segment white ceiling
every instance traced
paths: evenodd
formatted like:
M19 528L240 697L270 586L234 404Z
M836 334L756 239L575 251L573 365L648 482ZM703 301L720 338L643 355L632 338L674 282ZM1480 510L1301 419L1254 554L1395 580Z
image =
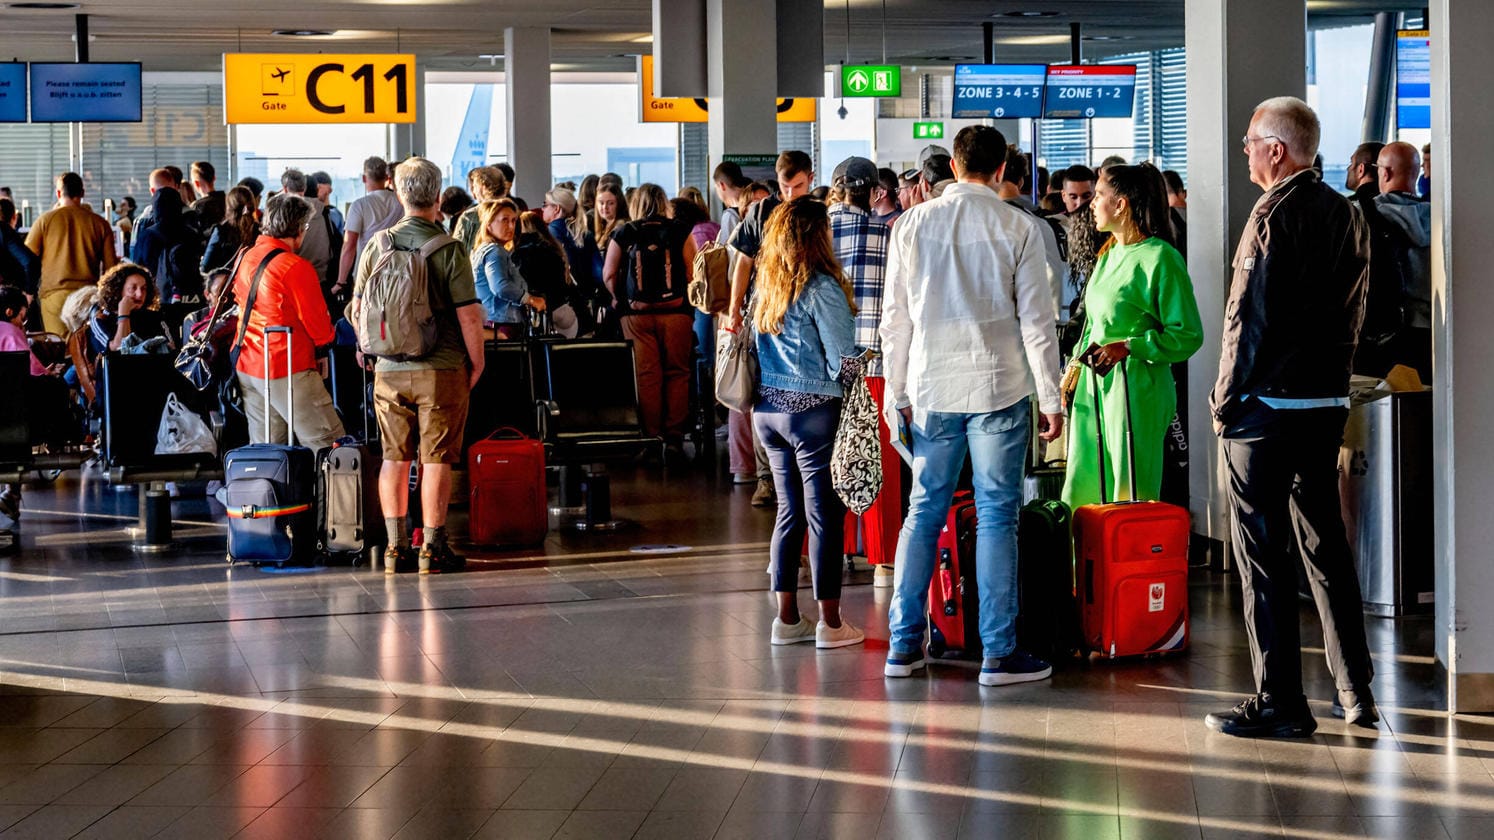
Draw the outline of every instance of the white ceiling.
M632 70L632 56L649 50L651 0L326 0L88 0L77 9L46 11L14 9L7 0L0 0L0 60L63 61L74 58L74 14L90 14L91 59L142 61L146 70L217 70L222 52L415 52L424 68L442 70L486 69L490 62L478 56L502 52L503 29L510 26L547 26L553 28L552 47L556 70ZM850 59L855 63L882 59L884 38L889 62L910 65L979 61L982 51L981 21L995 20L998 60L1057 62L1067 60L1069 22L1084 23L1086 57L1182 45L1184 0L885 0L850 0ZM1314 22L1330 23L1340 17L1363 17L1379 9L1418 12L1422 4L1381 0L1309 0ZM846 1L826 0L826 62L839 61L846 53ZM272 29L337 29L331 38L294 38L269 35ZM1053 11L1057 16L1032 19L1004 17L1012 11Z

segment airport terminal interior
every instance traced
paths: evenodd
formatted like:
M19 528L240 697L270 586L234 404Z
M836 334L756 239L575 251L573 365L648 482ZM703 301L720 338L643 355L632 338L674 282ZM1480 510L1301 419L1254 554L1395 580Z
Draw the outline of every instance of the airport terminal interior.
M1494 836L1493 396L1477 326L1494 315L1481 261L1494 115L1479 81L1493 72L1494 8L1472 0L312 0L310 3L0 2L0 838L1483 838ZM1210 411L1222 359L1237 365L1239 295L1253 281L1258 251L1235 251L1287 177L1338 208L1363 257L1346 257L1359 303L1340 313L1359 352L1347 395L1286 392L1272 415L1335 413L1331 506L1308 506L1308 446L1268 451L1285 465L1282 562L1268 572L1238 515L1251 475L1234 458L1269 433L1216 436L1227 425ZM989 509L985 427L972 435L930 576L916 580L913 517L937 411L900 421L892 383L936 326L910 304L969 261L928 257L926 221L977 191L1004 190L999 225L1026 225L1006 318L1019 361L1021 513L979 529L974 511ZM1147 366L1166 393L1142 392L1137 417L1156 430L1125 445L1106 412L1099 483L1107 451L1131 462L1129 497L1092 499L1063 484L1095 479L1094 415L1083 414L1110 347L1123 371L1141 368L1141 340L1075 345L1086 317L1105 322L1085 283L1130 247L1147 200L1197 319L1158 314L1194 351ZM889 368L786 374L773 331L732 323L751 271L763 289L799 215L837 252L847 298L842 344ZM384 277L384 228L452 233L462 259L430 257L436 342L481 349L484 367L456 395L389 394L447 345L397 358L367 319ZM284 315L290 361L275 378L247 372L219 318L261 284L283 314L303 310L268 264L293 259L320 313ZM655 219L685 241L682 290L654 303L638 238ZM1258 674L1299 651L1260 652L1279 615L1300 623L1301 694L1273 697ZM106 253L57 269L57 213L92 211ZM248 417L304 373L287 416L302 447L267 438ZM1351 689L1332 666L1362 619L1372 680ZM997 657L986 563L1003 563L1011 653ZM1019 288L1051 298L1058 313L1018 337ZM277 323L250 319L244 358L268 367ZM454 470L427 455L452 398L471 405L446 432ZM1370 336L1386 306L1375 290L1383 264L1395 277L1392 336ZM322 410L349 436L309 452L307 438ZM1320 159L1289 166L1309 107ZM535 246L558 255L561 292L538 281ZM1058 374L1095 371L1057 414ZM834 410L811 457L799 419ZM875 506L866 508L856 443L870 446ZM430 522L429 491L448 480L450 520ZM750 354L752 420L732 384ZM990 136L1005 168L974 184ZM925 286L891 263L932 260ZM1094 538L1104 515L1132 554ZM215 212L189 246L161 243ZM1315 566L1342 534L1347 566ZM918 653L897 646L914 603ZM1404 209L1422 233L1382 233Z

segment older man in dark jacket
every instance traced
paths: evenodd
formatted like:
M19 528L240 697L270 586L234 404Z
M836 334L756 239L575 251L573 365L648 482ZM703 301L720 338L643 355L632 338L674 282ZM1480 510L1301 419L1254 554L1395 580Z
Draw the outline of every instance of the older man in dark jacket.
M1241 575L1247 633L1253 658L1256 693L1232 710L1207 716L1211 729L1243 737L1307 737L1317 728L1303 693L1296 547L1308 565L1308 580L1322 620L1328 663L1338 690L1337 703L1349 723L1373 728L1378 718L1369 686L1372 670L1365 635L1359 586L1340 511L1337 458L1348 409L1349 379L1363 314L1368 272L1368 234L1360 211L1329 187L1311 167L1321 135L1317 115L1301 100L1281 96L1258 105L1244 141L1252 181L1266 192L1255 205L1236 252L1225 326L1219 376L1210 400L1216 429L1224 440L1232 515L1232 550Z

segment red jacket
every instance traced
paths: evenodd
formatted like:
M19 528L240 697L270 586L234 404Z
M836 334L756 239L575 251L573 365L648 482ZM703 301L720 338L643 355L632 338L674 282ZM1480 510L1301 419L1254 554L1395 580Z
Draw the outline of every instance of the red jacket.
M262 234L241 262L233 283L233 295L239 306L242 318L254 273L271 250L282 249L287 253L276 256L264 273L245 335L236 370L255 377L265 376L265 360L264 327L269 326L288 326L292 328L294 357L289 374L316 368L315 348L333 344L334 332L317 274L311 263L296 254L285 242ZM271 342L271 378L282 378L289 375L286 368L285 339L277 335Z

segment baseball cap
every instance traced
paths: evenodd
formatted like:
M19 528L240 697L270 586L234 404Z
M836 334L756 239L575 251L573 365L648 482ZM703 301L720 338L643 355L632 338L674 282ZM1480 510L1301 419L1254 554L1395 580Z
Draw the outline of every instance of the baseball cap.
M929 158L935 155L942 155L946 157L953 157L947 148L937 144L930 144L923 149L919 154L918 159L918 165L921 170L925 166Z
M874 163L864 157L852 156L841 162L833 171L832 185L851 189L876 185L878 179L878 170Z

